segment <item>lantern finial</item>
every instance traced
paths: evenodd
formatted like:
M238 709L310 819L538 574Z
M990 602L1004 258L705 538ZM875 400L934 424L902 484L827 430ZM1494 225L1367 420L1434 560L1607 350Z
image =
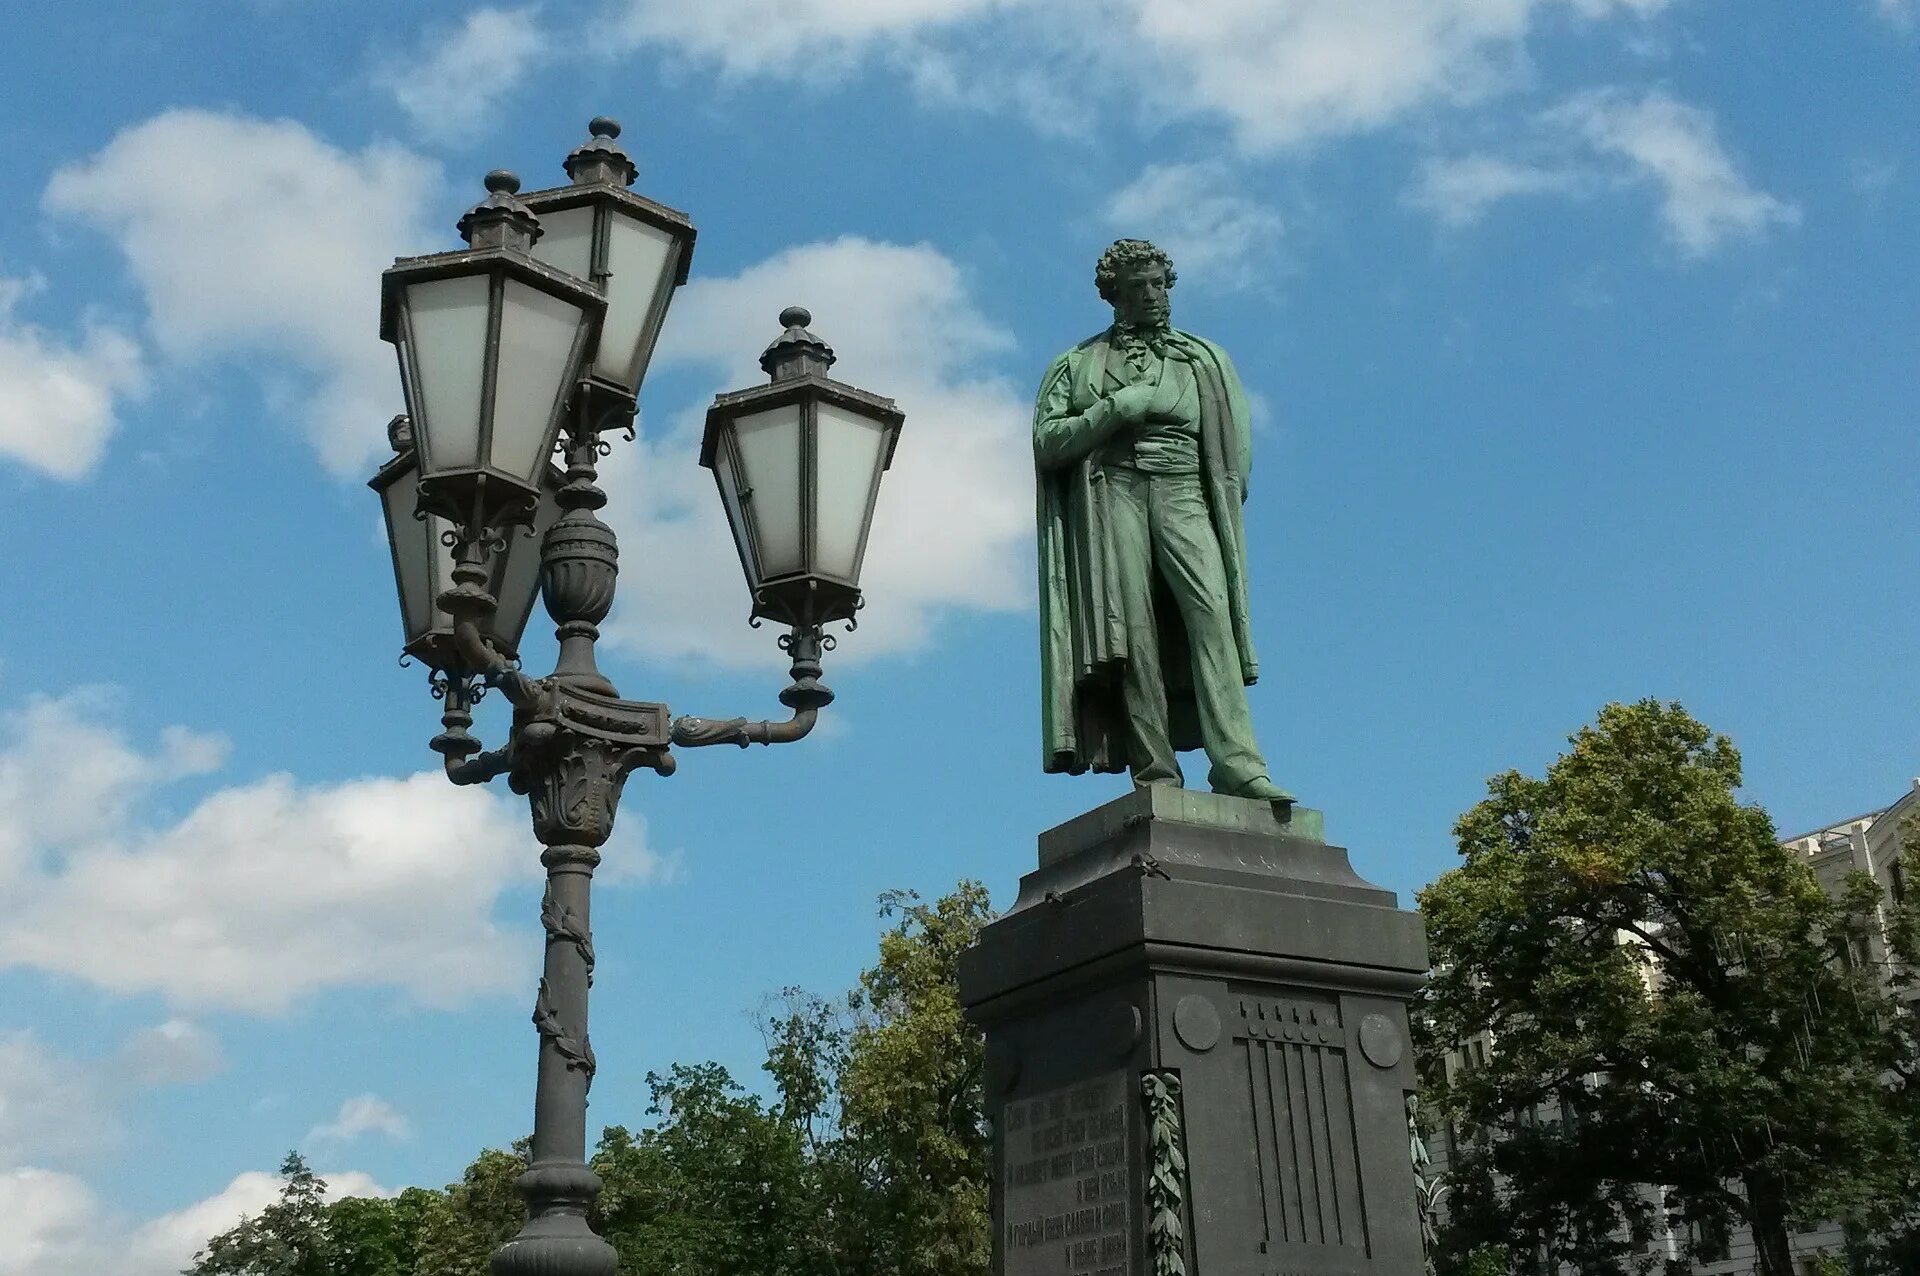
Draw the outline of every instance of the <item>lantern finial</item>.
M540 223L533 213L517 196L521 183L517 175L508 170L497 169L487 173L484 183L490 195L464 214L457 225L459 232L471 248L504 248L527 253L541 234Z
M624 187L632 185L637 176L637 167L628 152L617 142L622 128L618 121L606 116L597 116L589 123L590 139L569 153L564 165L570 179L576 185L607 183Z
M833 350L826 342L808 329L813 317L805 307L790 306L780 312L779 321L785 331L761 355L760 364L775 383L814 374L825 375L836 360Z

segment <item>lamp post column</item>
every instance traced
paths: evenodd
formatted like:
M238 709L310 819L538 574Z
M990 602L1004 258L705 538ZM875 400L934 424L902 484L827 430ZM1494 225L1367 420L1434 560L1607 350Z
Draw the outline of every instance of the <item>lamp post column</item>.
M400 259L382 275L381 338L396 346L411 430L388 430L397 453L372 483L384 504L408 653L427 664L444 709L432 747L455 785L485 784L505 773L514 792L527 796L547 878L541 913L547 943L533 1018L540 1040L531 1163L516 1184L529 1206L526 1226L491 1257L493 1276L615 1276L617 1254L587 1221L601 1186L586 1160L586 1099L596 1067L588 1036L588 996L593 973L590 892L627 775L640 766L668 776L677 766L671 747L792 743L806 736L833 694L819 682L826 624L854 620L862 601L858 578L877 493L903 420L895 403L825 376L833 357L797 306L782 314L783 336L761 361L776 383L718 398L708 414L701 463L713 468L753 598L752 624L767 619L792 628L781 644L792 659L786 721L673 717L665 704L622 699L596 665L595 644L615 596L617 539L596 512L607 503L596 477L601 431L627 423L673 289L685 282L695 231L685 216L630 192L635 166L618 144L619 125L601 116L567 162L570 185L519 198L519 178L501 169L487 175L488 196L459 222L466 249ZM520 670L516 654L533 584L516 528L545 526L537 574L561 649L553 673L537 679ZM471 732L474 703L492 689L514 707L506 744L487 750ZM763 563L762 533L798 551ZM567 474L556 478L549 455L563 430ZM749 416L758 441L743 451L736 434ZM765 476L742 465L744 454L775 461Z
M531 1164L517 1184L529 1207L529 1222L490 1261L495 1276L614 1276L617 1254L585 1221L601 1183L586 1163L586 1106L596 1064L588 1034L588 1000L594 963L591 929L591 886L628 772L649 757L629 744L550 720L516 722L516 737L526 754L509 777L516 790L527 792L548 878L540 915L546 935L544 966L532 1019L540 1038ZM594 513L607 499L595 482L598 432L585 423L583 411L568 435L568 481L556 497L564 512L546 536L542 549L542 594L563 646L553 681L610 698L614 690L597 668L593 646L613 595L618 553L613 533Z

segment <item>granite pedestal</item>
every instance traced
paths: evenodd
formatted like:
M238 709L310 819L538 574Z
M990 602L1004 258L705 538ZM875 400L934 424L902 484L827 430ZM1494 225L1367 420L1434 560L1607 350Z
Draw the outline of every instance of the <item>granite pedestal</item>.
M1354 873L1344 849L1326 844L1319 812L1174 788L1139 790L1040 835L1039 868L1023 877L1017 901L962 958L959 986L968 1017L987 1034L987 1109L994 1126L994 1276L1417 1276L1423 1265L1404 1099L1416 1087L1406 1008L1428 969L1421 919Z

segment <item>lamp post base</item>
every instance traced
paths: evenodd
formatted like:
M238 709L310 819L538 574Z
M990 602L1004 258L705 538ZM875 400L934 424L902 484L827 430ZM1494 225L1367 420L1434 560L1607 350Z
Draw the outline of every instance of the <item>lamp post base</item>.
M590 1231L583 1218L575 1217L572 1229L564 1234L531 1236L524 1232L495 1252L490 1261L491 1276L617 1276L617 1253L607 1242Z
M615 1276L618 1264L616 1250L589 1228L585 1212L601 1187L598 1176L581 1164L535 1164L521 1176L516 1185L535 1210L518 1235L494 1252L490 1260L491 1276Z

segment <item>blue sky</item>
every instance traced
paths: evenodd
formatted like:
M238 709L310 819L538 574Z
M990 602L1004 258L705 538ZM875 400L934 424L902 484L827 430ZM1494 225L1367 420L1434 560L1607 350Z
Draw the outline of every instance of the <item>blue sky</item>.
M271 1190L270 1169L295 1144L348 1190L441 1184L530 1122L538 873L523 810L507 794L453 789L429 769L436 714L420 670L397 667L397 618L368 476L399 398L390 350L375 339L378 272L394 254L441 250L492 166L547 185L594 113L622 118L644 193L692 214L700 244L643 398L643 434L605 467L624 574L602 661L623 692L703 715L774 714L785 665L748 607L694 438L706 398L751 382L782 305L807 304L850 381L898 399L909 417L868 559L869 618L830 658L831 721L800 747L687 753L678 776L631 783L597 901L594 1121L642 1123L646 1070L711 1057L750 1077L761 1052L751 1010L784 984L837 992L873 954L878 892L982 878L1006 901L1040 830L1123 791L1124 781L1039 774L1027 403L1049 357L1105 324L1091 265L1116 234L1153 236L1176 258L1175 320L1230 350L1260 409L1248 527L1263 676L1252 703L1276 778L1325 811L1363 873L1407 893L1450 866L1449 826L1497 769L1537 769L1609 698L1676 697L1743 747L1749 790L1789 833L1892 801L1915 774L1912 576L1920 523L1907 474L1920 402L1919 14L1911 0L838 0L554 0L535 8L205 0L16 14L0 56L0 478L11 541L0 574L15 620L0 640L0 1231L0 1273L164 1272Z

